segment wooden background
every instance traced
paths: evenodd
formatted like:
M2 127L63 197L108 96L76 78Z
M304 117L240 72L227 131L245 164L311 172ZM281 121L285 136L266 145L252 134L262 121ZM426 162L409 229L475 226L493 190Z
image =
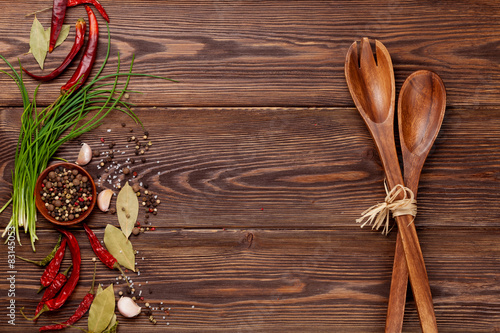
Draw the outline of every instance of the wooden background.
M500 110L499 95L500 81L500 3L493 1L162 1L101 0L111 19L112 46L108 72L116 68L118 51L127 66L135 53L135 71L175 78L179 83L140 78L132 79L131 88L143 92L129 97L154 142L145 163L135 163L132 169L139 173L134 181L146 183L162 199L158 214L148 220L157 229L132 238L141 275L132 274L137 290L155 308L156 327L144 315L132 320L119 316L119 332L383 332L396 234L395 230L386 238L378 232L360 229L355 220L364 209L384 199L383 172L374 145L350 97L344 78L344 57L350 44L364 36L381 40L393 58L397 92L408 75L418 69L431 69L441 76L447 89L447 109L441 132L423 170L419 191L419 212L416 223L432 289L438 325L441 332L500 332ZM68 318L89 288L94 257L81 226L73 229L82 249L83 269L81 280L73 296L62 309L42 317L36 325L23 319L17 311L15 326L8 325L7 246L0 246L0 329L5 332L34 332L42 325ZM0 53L15 64L18 58L30 71L41 73L30 54L26 55L32 18L24 14L50 6L51 1L1 1L0 19ZM0 205L10 198L14 153L22 110L21 94L6 75L0 76ZM79 138L96 149L102 149L100 139L116 142L122 161L134 154L126 149L128 128L141 129L123 114L114 113L97 129ZM15 303L32 314L39 299L37 291L41 269L17 260ZM16 245L16 255L42 259L58 238L53 226L39 217L37 251L32 253L27 236L22 238L23 246ZM38 105L50 104L75 68L76 62L62 77L40 88ZM95 210L88 221L101 240L106 223L118 224L115 216ZM405 313L404 332L420 332L416 309L410 293ZM73 27L67 41L46 59L46 69L55 68L69 51L74 35ZM99 264L96 281L105 285L116 282L118 273ZM78 141L66 143L57 155L74 161L79 149ZM106 45L106 29L100 16L101 32L98 66L103 61ZM66 24L86 15L83 7L69 8ZM93 176L104 176L96 158L86 168ZM46 28L50 23L50 10L37 15ZM10 208L0 216L0 227L8 224ZM37 84L29 80L28 89L32 93ZM86 328L86 317L77 324ZM121 282L114 291L126 289Z

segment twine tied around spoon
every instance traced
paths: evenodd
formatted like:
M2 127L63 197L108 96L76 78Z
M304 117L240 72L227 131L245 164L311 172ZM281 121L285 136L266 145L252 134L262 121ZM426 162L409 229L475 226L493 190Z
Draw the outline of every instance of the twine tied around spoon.
M387 235L393 229L389 227L389 220L391 211L393 217L405 215L411 215L415 218L417 211L417 202L414 193L408 188L400 184L396 185L390 192L385 181L384 184L385 190L387 194L383 203L379 203L369 208L362 213L362 217L356 220L357 223L362 223L361 228L368 224L368 225L372 225L372 229L380 230L378 229L383 226L382 234ZM396 200L400 194L403 194L403 198ZM411 220L410 224L412 224L414 219Z

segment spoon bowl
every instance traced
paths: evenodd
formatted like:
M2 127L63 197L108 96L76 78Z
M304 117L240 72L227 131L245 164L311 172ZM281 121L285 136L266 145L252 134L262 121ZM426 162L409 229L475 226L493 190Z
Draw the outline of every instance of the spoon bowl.
M446 93L444 85L439 76L433 72L426 70L420 70L411 74L404 83L399 94L398 113L401 146L407 154L417 155L425 158L427 155L440 129L444 115L446 100Z

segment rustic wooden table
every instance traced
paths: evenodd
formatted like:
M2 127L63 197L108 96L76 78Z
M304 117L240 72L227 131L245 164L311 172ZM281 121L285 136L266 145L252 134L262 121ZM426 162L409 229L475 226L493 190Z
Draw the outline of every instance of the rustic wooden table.
M350 97L344 77L344 55L352 42L365 36L381 40L392 56L398 92L407 75L419 69L431 69L441 76L447 89L447 109L441 132L424 167L419 190L417 228L427 267L439 329L443 332L500 332L500 134L499 3L495 1L123 1L101 0L110 17L111 43L110 71L116 67L118 51L127 66L135 53L135 71L175 78L179 83L134 77L130 98L153 143L144 163L137 161L130 167L138 175L134 178L97 168L100 159L95 157L86 168L96 179L101 177L100 190L126 180L146 184L162 201L157 213L146 220L142 211L138 219L143 225L157 228L131 238L141 275L131 273L138 296L155 308L156 327L144 315L132 320L118 316L120 332L172 331L177 332L380 332L384 330L396 231L385 237L375 231L360 229L355 220L364 209L384 199L383 171L371 138ZM84 269L77 289L63 309L41 317L36 325L23 319L18 311L22 307L32 315L40 296L36 294L41 269L17 259L14 274L8 265L7 246L0 245L0 331L34 332L42 325L67 319L88 290L92 276L94 255L81 226L71 228L80 243ZM11 176L23 102L15 84L4 74L0 78L0 205L10 199ZM28 69L40 73L31 55L26 55L32 19L24 14L50 6L50 1L2 1L0 53L13 63L19 58ZM143 130L126 116L115 111L98 128L80 138L95 149L106 150L108 141L116 142L115 162L122 163L135 155L127 145L131 127L140 136ZM16 243L15 254L40 259L52 248L58 235L51 224L39 217L37 252L32 253L27 236L22 237L23 247ZM39 88L38 105L49 105L76 66L75 62L62 77ZM116 216L95 210L87 222L102 240L105 224L118 224ZM115 282L115 292L127 289L117 274L99 263L96 281L105 285ZM409 292L403 331L420 332L416 308ZM46 59L46 69L55 68L72 45L68 41ZM57 156L73 161L79 152L79 140L64 144ZM101 63L107 46L104 20L98 15L101 33L97 63ZM86 15L83 7L69 8L66 24ZM36 15L45 28L50 24L50 10ZM15 326L9 325L9 303L15 301ZM0 226L5 227L12 211L10 206L0 217ZM28 80L30 94L37 84ZM86 316L77 326L86 328ZM71 261L67 252L64 266ZM68 40L73 40L73 27Z

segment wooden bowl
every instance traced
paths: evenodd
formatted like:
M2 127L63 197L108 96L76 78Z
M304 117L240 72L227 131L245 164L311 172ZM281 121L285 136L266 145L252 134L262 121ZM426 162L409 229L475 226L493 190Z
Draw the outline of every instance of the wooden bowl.
M77 224L81 222L90 215L96 203L97 195L96 191L96 187L92 177L85 169L78 165L71 163L64 163L60 163L54 164L46 168L39 176L37 180L35 190L36 202L36 206L39 212L48 220L53 223L58 225L67 226ZM43 188L43 180L47 177L50 172L58 168L58 167L62 167L68 170L72 170L76 169L82 176L86 176L91 185L91 192L92 200L91 200L87 210L81 213L79 217L72 220L65 221L61 220L57 220L52 216L47 208L46 209L45 203L42 199L41 192Z

